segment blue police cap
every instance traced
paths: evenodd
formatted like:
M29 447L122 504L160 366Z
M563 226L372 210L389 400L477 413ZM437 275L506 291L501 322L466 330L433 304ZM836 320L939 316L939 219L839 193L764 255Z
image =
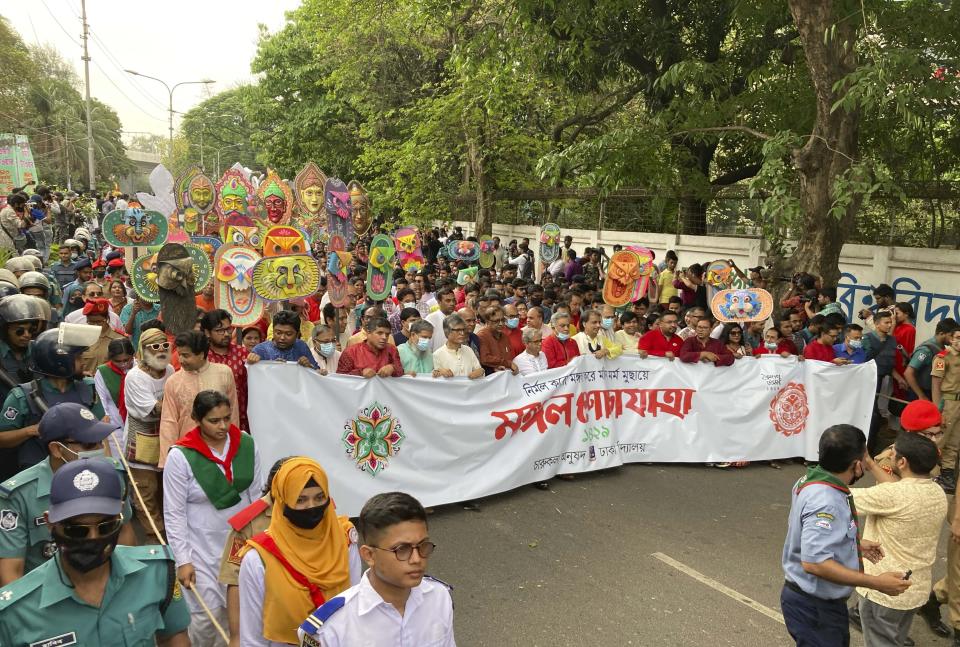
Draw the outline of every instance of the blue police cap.
M84 256L80 258L74 263L73 268L76 271L88 267L92 267L92 263L89 258Z
M53 441L67 438L77 442L87 444L100 442L116 429L113 424L102 422L86 407L77 403L61 403L53 406L42 416L38 429L41 442L45 444Z
M122 491L120 475L112 463L102 457L72 461L59 468L55 473L51 483L48 515L50 523L57 523L76 516L91 514L114 516L121 514L122 502Z

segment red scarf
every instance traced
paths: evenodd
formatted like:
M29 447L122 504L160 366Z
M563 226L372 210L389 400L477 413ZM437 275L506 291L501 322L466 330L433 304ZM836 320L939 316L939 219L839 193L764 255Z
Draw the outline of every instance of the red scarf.
M124 391L125 383L126 373L121 369L110 359L106 364L110 370L114 372L120 376L120 382L117 400L116 404L122 420L125 422L127 418L127 409L125 403Z
M228 482L233 483L232 465L233 460L240 448L240 436L241 432L239 428L231 424L228 432L229 448L226 457L222 460L214 456L206 442L202 439L199 427L194 428L175 444L195 450L210 461L224 468L224 474Z

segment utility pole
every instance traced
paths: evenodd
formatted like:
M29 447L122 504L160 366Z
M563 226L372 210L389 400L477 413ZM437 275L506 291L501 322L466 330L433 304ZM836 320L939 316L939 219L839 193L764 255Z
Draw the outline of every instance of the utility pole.
M64 162L67 180L67 189L72 191L69 154L69 131L67 119L64 117Z
M91 191L95 190L95 171L94 146L91 111L90 74L89 68L90 58L88 51L88 39L89 27L87 21L87 16L85 6L85 0L81 0L83 33L82 35L83 45L83 55L85 78L85 94L87 130L88 179L89 183L89 187Z

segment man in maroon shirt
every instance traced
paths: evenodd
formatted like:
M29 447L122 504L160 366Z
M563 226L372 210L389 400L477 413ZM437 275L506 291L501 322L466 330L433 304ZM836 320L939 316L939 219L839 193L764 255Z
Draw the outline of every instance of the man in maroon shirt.
M480 343L480 353L479 360L487 375L500 371L509 370L516 374L517 367L513 360L515 354L512 349L508 334L504 330L504 310L500 305L489 306L484 315L485 326L477 333Z
M391 325L384 316L367 321L365 327L368 336L364 342L351 345L341 354L338 364L337 373L361 376L365 378L371 378L375 376L386 377L401 377L404 373L402 364L396 347L388 343L391 332Z
M803 352L804 358L829 362L840 365L849 364L849 360L841 358L836 358L833 346L838 338L842 333L843 328L824 323L819 337L806 345Z
M703 317L695 325L695 335L684 341L679 354L680 360L687 363L710 362L717 366L728 366L733 364L735 358L725 344L719 340L710 338L712 327L709 318Z
M638 346L638 354L642 359L649 356L664 357L672 361L679 354L683 341L676 334L678 317L675 312L667 311L661 315L658 321L658 328L648 332L641 337Z
M555 368L565 366L571 360L579 356L578 344L569 335L570 321L570 316L567 312L558 311L551 316L551 324L554 334L543 338L541 349L547 359L548 368Z
M249 430L249 422L247 418L247 403L248 399L246 359L249 353L244 347L233 341L235 330L232 326L232 319L229 313L222 309L215 309L206 313L201 319L201 329L209 340L209 351L207 359L212 363L227 365L231 369L236 384L240 426L241 430Z

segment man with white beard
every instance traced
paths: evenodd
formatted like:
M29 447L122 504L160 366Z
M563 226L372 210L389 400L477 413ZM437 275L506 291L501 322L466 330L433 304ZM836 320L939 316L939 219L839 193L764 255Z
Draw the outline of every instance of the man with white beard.
M124 384L125 401L127 409L125 455L130 465L133 478L143 498L145 511L136 497L131 497L134 509L149 537L153 535L153 527L147 519L147 514L153 519L160 534L164 533L162 502L162 473L158 465L160 453L159 427L163 402L164 385L174 370L170 363L171 347L164 331L157 328L150 328L141 332L137 357L137 365L128 371ZM160 543L161 538L153 536L148 543Z

